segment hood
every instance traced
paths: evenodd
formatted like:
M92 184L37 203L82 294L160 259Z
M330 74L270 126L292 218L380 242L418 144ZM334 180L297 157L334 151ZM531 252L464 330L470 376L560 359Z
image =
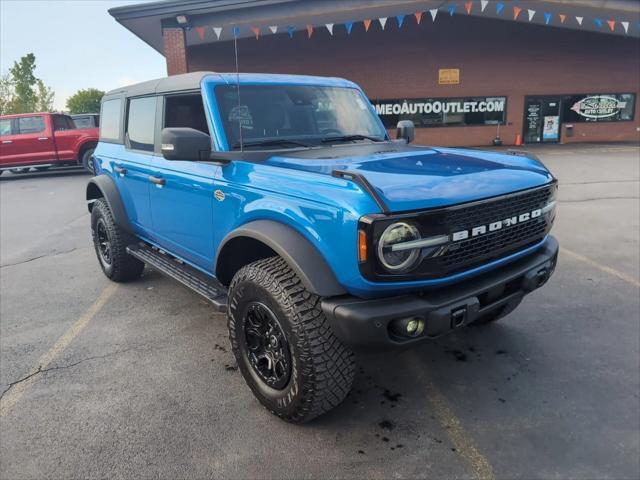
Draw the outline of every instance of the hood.
M477 150L417 147L389 143L385 144L365 144L340 146L291 152L291 154L270 157L265 163L270 165L330 175L333 170L353 171L364 175L378 192L392 212L407 211L447 206L496 196L542 185L551 181L553 177L541 162L533 158L516 155Z

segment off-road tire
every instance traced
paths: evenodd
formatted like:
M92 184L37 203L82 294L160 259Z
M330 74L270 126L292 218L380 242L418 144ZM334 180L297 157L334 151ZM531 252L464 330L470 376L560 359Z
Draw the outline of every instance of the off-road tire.
M471 323L472 326L481 326L493 323L501 319L506 316L518 307L521 301L521 300L514 305L506 305L502 307L496 309L485 314Z
M131 256L126 253L126 247L136 242L135 237L122 230L115 222L111 211L107 203L103 198L99 198L94 202L91 213L91 225L92 237L99 263L105 275L110 279L116 282L122 282L131 281L139 278L142 274L145 264L137 259ZM110 244L110 262L106 262L101 253L98 239L99 235L99 229L105 232Z
M91 158L95 150L94 148L90 148L84 152L81 160L83 168L91 175L95 175L95 170L94 159Z
M321 298L307 291L299 278L283 259L278 256L260 260L241 268L233 278L229 291L228 314L228 325L232 349L243 377L257 398L270 412L287 421L294 423L306 422L332 409L342 402L351 389L356 367L354 354L334 335L320 306ZM262 302L274 313L286 337L291 358L291 375L286 386L278 390L272 388L257 375L249 360L245 338L245 313L252 302Z

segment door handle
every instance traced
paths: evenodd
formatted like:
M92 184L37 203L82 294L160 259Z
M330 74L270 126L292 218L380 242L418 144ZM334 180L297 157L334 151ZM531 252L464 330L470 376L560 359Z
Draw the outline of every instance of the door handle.
M158 177L154 176L149 176L149 180L153 183L159 187L163 187L166 183L166 180L163 178Z
M38 140L41 141L45 141L49 139L48 137L38 137Z
M126 175L127 171L126 169L120 166L115 166L114 169L114 171L118 174L122 176Z
M2 144L11 144L14 143L10 140L4 140L3 139Z

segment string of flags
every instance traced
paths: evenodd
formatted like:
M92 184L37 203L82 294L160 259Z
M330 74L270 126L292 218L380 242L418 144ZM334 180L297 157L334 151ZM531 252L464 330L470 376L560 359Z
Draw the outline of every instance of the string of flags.
M449 16L464 14L494 12L495 17L502 18L511 16L514 21L525 18L531 23L537 16L543 19L544 25L560 24L564 25L568 22L574 22L579 26L585 26L585 16L569 16L563 13L555 13L530 9L525 12L523 8L505 1L475 0L468 0L463 3L460 11L458 11L459 3L451 3L445 7ZM387 17L381 17L376 19L366 19L355 22L346 22L341 24L327 23L323 26L332 37L337 26L344 28L348 36L352 34L354 25L362 24L365 32L368 32L376 20L383 32L389 21L394 21ZM242 32L241 27L205 26L196 26L194 28L199 38L203 41L209 35L214 35L216 40L220 40L225 29L229 29L234 38L238 38ZM244 29L249 28L253 36L258 40L260 36L269 32L273 35L286 32L292 39L297 29L292 25L287 25L282 28L278 25L270 25L268 26L258 26L244 27ZM437 7L426 11L418 11L412 14L400 14L394 17L397 27L401 28L406 24L407 18L413 17L417 25L421 24L424 14L429 13L432 22L436 22L436 17L440 11ZM629 33L631 22L624 20L596 18L592 19L593 25L598 29L602 29L606 25L611 32L615 32L617 28L621 28L625 34ZM305 29L308 40L312 38L314 32L318 27L308 24ZM640 22L635 26L640 31Z

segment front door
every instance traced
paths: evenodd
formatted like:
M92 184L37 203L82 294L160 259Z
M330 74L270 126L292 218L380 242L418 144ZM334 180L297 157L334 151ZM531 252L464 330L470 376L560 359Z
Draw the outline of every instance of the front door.
M13 155L9 154L9 158L6 163L11 164L27 165L31 164L35 165L49 163L56 161L57 157L52 130L47 124L45 117L41 115L18 117L15 119L13 136L3 137L3 142L9 141L12 143L4 144L13 148Z
M170 161L157 156L150 182L150 201L153 224L154 239L161 246L198 267L210 272L212 268L215 253L214 248L213 221L214 179L218 166L188 161Z
M560 119L561 99L558 97L525 97L525 103L523 137L524 143L557 143L560 139Z

